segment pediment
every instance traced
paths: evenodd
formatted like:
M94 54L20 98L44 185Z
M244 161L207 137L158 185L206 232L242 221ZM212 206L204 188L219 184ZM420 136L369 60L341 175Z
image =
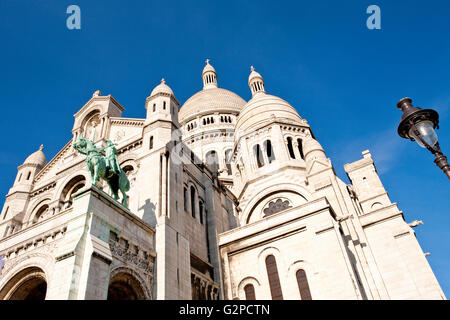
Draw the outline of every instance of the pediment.
M307 175L311 175L322 171L328 169L333 168L329 159L314 159L312 163L308 168L307 171Z
M43 181L45 181L55 176L61 167L65 166L72 161L74 157L77 157L77 153L75 151L72 147L72 138L39 172L36 176L34 180L35 185L39 185Z

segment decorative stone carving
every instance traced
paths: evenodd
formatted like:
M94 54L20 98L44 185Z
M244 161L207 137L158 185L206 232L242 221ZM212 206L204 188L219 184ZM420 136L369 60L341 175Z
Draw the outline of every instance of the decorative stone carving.
M266 217L274 214L288 209L293 207L290 204L289 200L278 199L275 201L271 201L268 205L263 211L264 213L264 217Z
M116 241L113 237L109 242L111 252L114 257L127 263L130 263L148 273L153 274L154 258L148 255L143 252L141 257L139 254L139 248L133 247L138 249L137 250L120 244L120 241Z

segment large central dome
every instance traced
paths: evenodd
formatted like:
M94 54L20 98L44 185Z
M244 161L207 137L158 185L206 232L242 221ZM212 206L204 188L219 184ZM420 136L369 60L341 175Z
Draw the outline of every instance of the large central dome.
M186 101L179 112L178 116L179 118L179 122L183 124L199 116L219 112L226 112L239 113L247 102L231 91L224 89L218 87L217 78L217 74L214 68L209 63L209 59L208 59L202 73L202 77L204 85L203 90L195 94Z
M239 113L247 102L236 94L228 90L220 88L211 88L209 89L205 89L195 94L184 103L179 113L179 119L180 123L184 123L200 115L209 114L216 112L234 112Z

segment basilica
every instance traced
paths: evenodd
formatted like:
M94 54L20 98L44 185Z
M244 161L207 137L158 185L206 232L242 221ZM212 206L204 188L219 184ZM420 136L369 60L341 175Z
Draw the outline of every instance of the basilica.
M266 87L263 77L252 66L248 81L252 96L248 102L231 91L219 87L217 70L207 61L201 75L204 87L181 105L163 78L146 99L142 118L126 118L122 116L124 108L114 97L97 92L75 113L71 138L49 162L42 146L18 167L0 214L0 300L144 300L148 299L239 300L305 300L336 299L343 300L446 299L413 230L422 221L407 221L395 202L391 200L380 179L370 152L363 150L361 159L345 165L350 185L337 177L332 164L308 123L286 100L270 94L270 84ZM84 154L77 152L75 143L82 137L100 149L114 144L117 169L124 172L129 183L123 194L114 197L104 180L93 181Z

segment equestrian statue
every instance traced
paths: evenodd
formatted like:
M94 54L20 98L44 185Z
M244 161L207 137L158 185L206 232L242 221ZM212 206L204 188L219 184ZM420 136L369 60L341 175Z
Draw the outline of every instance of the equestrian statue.
M118 201L119 197L118 193L120 189L123 197L123 205L128 208L127 196L126 193L130 188L130 183L125 173L119 165L117 157L118 153L114 143L111 141L107 140L105 148L95 146L94 142L85 138L81 135L73 145L73 148L78 151L78 152L87 156L85 161L91 176L92 184L95 185L101 179L105 180L109 186L114 199Z

